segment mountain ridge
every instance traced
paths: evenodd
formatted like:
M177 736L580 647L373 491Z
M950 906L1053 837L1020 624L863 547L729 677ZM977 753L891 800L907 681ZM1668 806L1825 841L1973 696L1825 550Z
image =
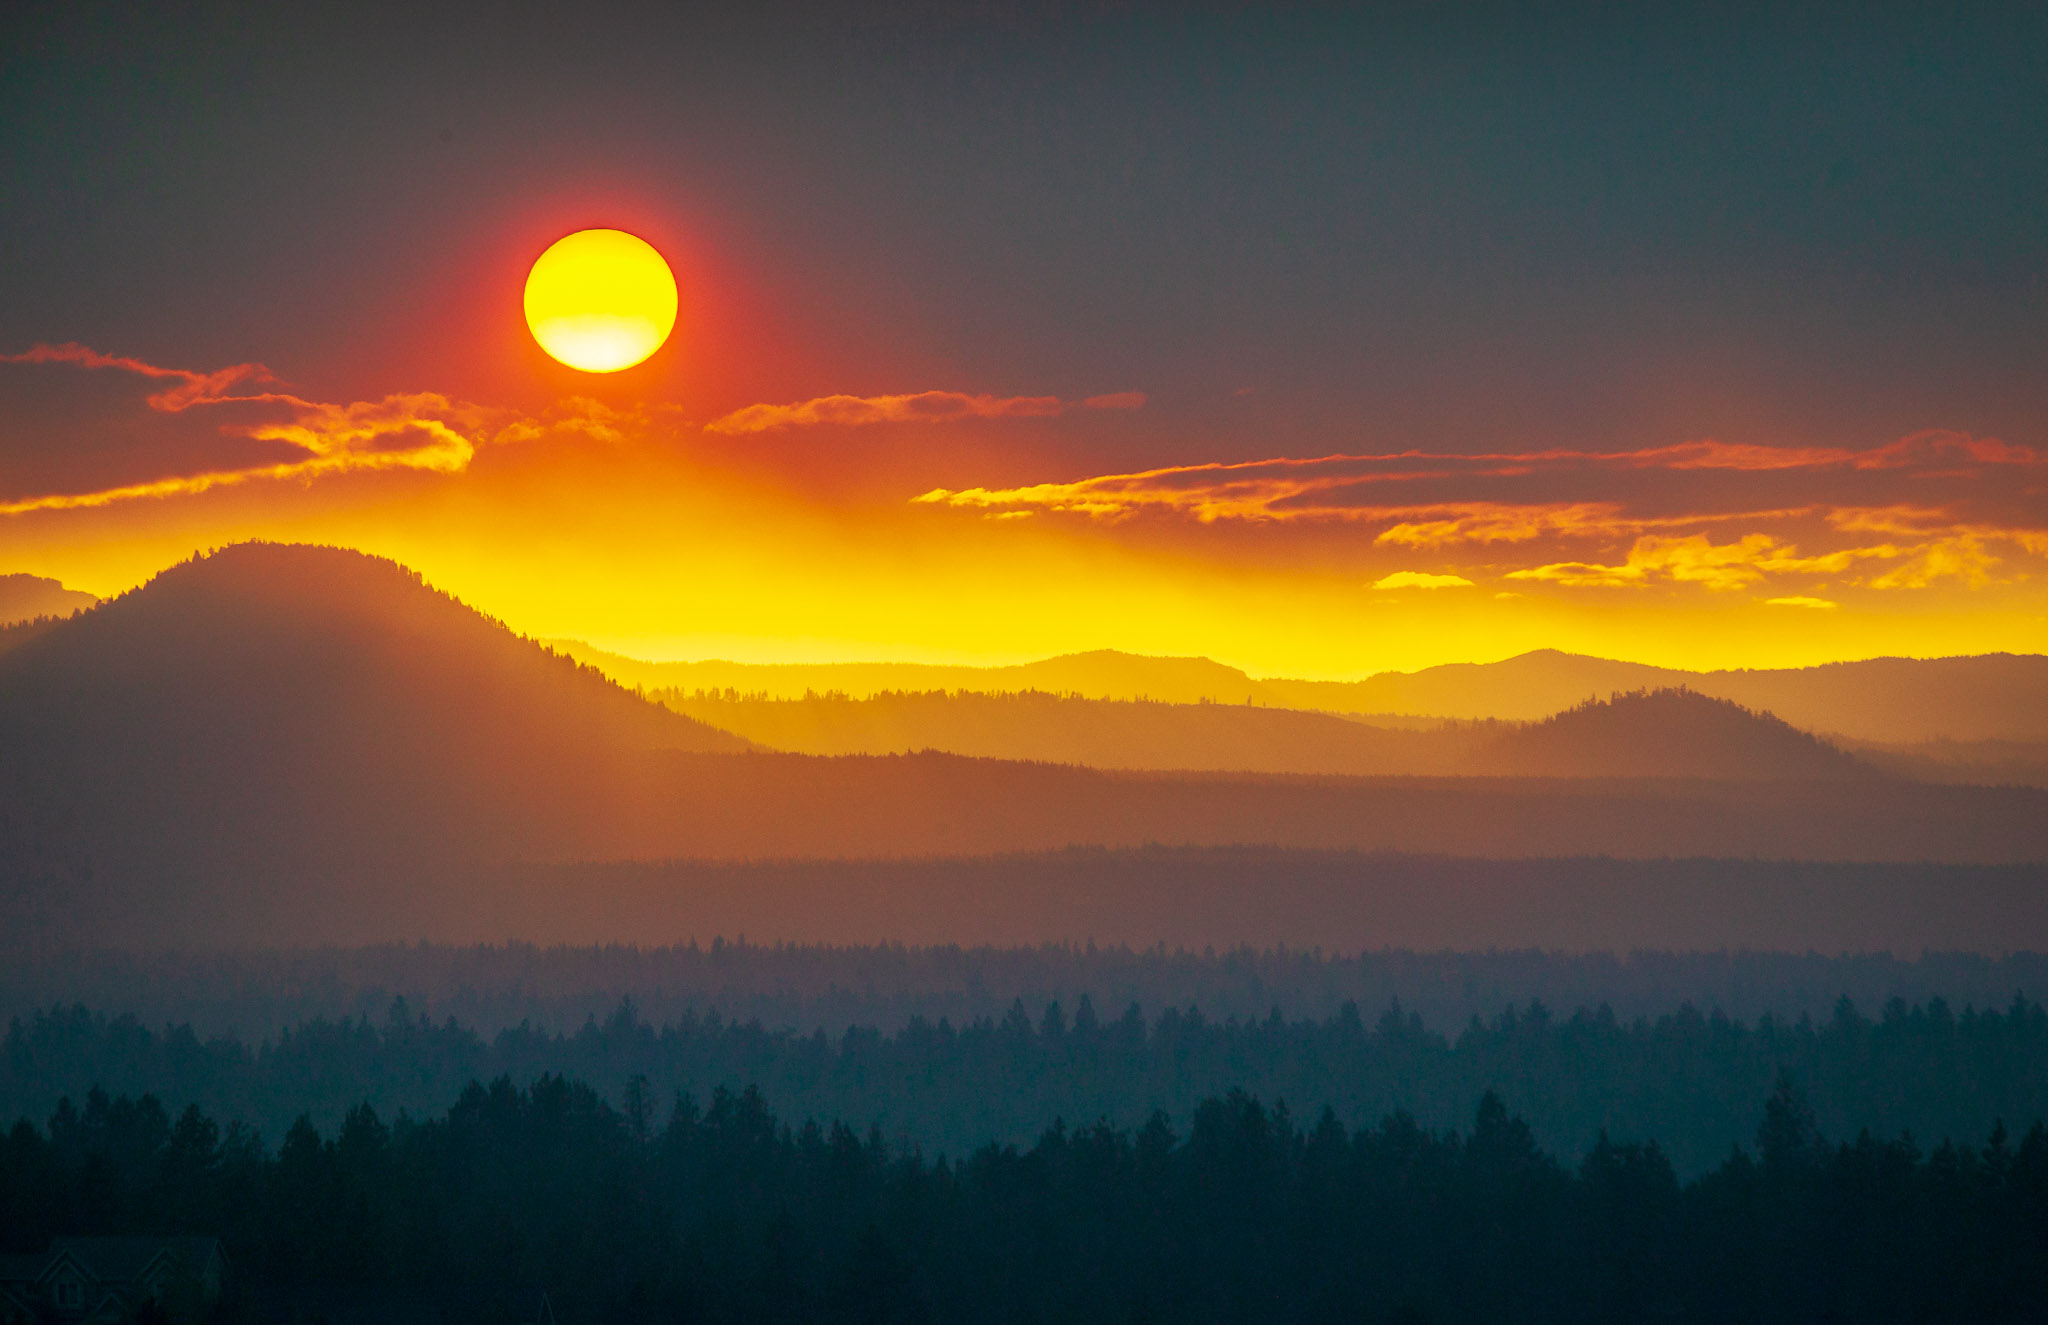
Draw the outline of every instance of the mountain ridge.
M1925 659L1883 657L1786 669L1730 669L1697 672L1540 649L1492 663L1456 663L1345 682L1256 677L1206 658L1160 658L1102 649L1015 665L987 666L892 663L759 664L723 661L647 663L572 640L552 640L550 644L640 689L725 690L793 699L810 692L863 698L887 691L1006 693L1036 690L1100 699L1259 705L1361 716L1538 721L1585 701L1634 690L1680 687L1770 713L1802 729L1858 741L1899 744L1933 741L2048 740L2048 655L2000 653Z
M1616 856L2013 863L2048 862L2048 795L2032 789L1924 785L1883 778L1775 781L1702 777L1388 777L1132 772L930 753L829 758L770 752L661 708L470 609L394 563L333 548L241 545L179 566L119 598L47 628L0 658L0 941L12 947L364 941L490 930L545 936L507 911L506 869L586 861L914 858L1087 847L1226 846L1445 853L1468 857ZM600 920L608 900L585 890L559 902ZM682 893L658 902L685 918L712 904ZM1262 881L1245 877L1243 905L1256 906ZM1160 920L1133 912L1125 920L1142 931Z
M1321 712L1240 705L1091 700L1032 691L995 695L967 692L887 693L862 700L830 695L782 701L657 690L652 699L777 751L823 756L904 754L928 750L973 757L1064 763L1116 770L1360 776L1711 777L1740 779L1864 778L1878 775L1876 767L1773 717L1691 691L1629 692L1585 704L1539 723L1453 722L1403 729Z

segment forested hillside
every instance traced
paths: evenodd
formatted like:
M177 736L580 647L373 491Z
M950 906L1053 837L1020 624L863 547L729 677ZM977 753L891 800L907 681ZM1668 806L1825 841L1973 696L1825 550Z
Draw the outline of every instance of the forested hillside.
M1463 771L1508 775L1566 777L1641 777L1678 776L1796 780L1875 780L1879 770L1837 747L1770 714L1754 712L1732 702L1681 689L1656 689L1617 694L1605 700L1589 700L1537 723L1507 729L1479 746Z
M656 1026L624 1005L568 1034L521 1024L490 1035L413 1015L401 999L380 1018L307 1021L258 1044L59 1007L12 1023L0 1051L0 1116L40 1116L98 1086L114 1094L153 1092L174 1108L195 1102L220 1118L253 1124L274 1140L302 1112L329 1126L362 1100L386 1114L430 1112L470 1080L565 1073L589 1082L611 1101L755 1087L785 1115L843 1119L931 1153L963 1154L988 1141L1024 1143L1057 1120L1137 1126L1156 1110L1183 1124L1202 1097L1239 1088L1359 1127L1399 1109L1432 1127L1454 1126L1484 1090L1518 1099L1541 1144L1580 1154L1604 1131L1618 1139L1657 1139L1682 1173L1702 1172L1747 1136L1748 1111L1781 1070L1797 1076L1830 1136L1909 1133L1930 1142L2048 1118L2048 1012L2021 997L1989 1009L1890 1001L1872 1021L1844 998L1826 1018L1735 1020L1687 1006L1623 1022L1604 1006L1555 1013L1537 1001L1459 1026L1430 1026L1398 1003L1365 1012L1350 1002L1326 1018L1211 1018L1196 1007L1102 1007L1088 995L959 1023L915 1017L894 1034L858 1024L804 1034L692 1011Z

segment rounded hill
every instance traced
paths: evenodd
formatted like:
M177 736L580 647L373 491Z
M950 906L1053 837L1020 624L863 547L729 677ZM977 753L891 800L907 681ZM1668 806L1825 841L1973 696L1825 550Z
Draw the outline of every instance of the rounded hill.
M38 730L74 742L159 743L185 736L218 747L295 738L330 740L336 750L392 745L454 753L599 744L694 750L741 750L749 743L651 704L592 669L542 647L424 582L420 575L390 560L326 546L244 543L180 563L140 587L100 604L0 657L0 722L25 735Z
M1727 779L1840 780L1878 777L1877 769L1840 749L1771 715L1681 687L1620 692L1605 700L1589 700L1539 722L1505 733L1476 752L1472 772L1497 775L1571 777L1685 777Z

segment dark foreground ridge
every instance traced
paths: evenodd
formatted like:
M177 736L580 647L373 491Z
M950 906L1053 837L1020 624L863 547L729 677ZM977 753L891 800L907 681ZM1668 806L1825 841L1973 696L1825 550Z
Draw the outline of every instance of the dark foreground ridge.
M1135 1322L1729 1321L1994 1322L2034 1320L2048 1275L2048 1130L1925 1151L1910 1139L1825 1142L1789 1078L1763 1102L1752 1145L1682 1185L1658 1145L1597 1141L1574 1168L1557 1162L1491 1092L1462 1131L1432 1131L1397 1113L1357 1130L1235 1092L1200 1102L1184 1132L1158 1116L1136 1129L1055 1124L1026 1149L993 1146L937 1163L874 1132L779 1121L754 1091L664 1101L636 1090L616 1110L582 1084L547 1076L530 1087L470 1085L444 1116L390 1120L359 1106L330 1137L301 1121L270 1155L248 1133L188 1109L173 1122L154 1097L64 1103L42 1129L22 1122L0 1144L0 1244L28 1250L61 1233L184 1232L222 1236L239 1277L222 1317L475 1322L531 1319L545 1296L561 1325L614 1321Z

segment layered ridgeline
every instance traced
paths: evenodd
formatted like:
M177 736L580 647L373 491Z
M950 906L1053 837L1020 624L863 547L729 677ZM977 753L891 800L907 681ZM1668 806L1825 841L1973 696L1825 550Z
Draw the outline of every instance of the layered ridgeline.
M1344 682L1257 678L1209 659L1144 657L1104 650L1004 668L887 663L776 665L716 661L651 663L598 650L576 641L553 644L630 685L649 690L716 691L783 699L833 693L862 698L888 692L964 691L989 694L1035 691L1083 698L1272 707L1362 715L1534 721L1618 692L1682 688L1776 715L1798 728L1861 742L1895 745L1934 742L2048 742L2048 656L2004 654L1935 659L1883 658L1803 668L1694 672L1539 650L1492 664L1453 664Z
M1044 693L890 692L859 700L839 693L784 700L732 693L654 691L650 697L690 716L775 749L816 755L891 754L930 750L989 758L1045 761L1112 769L1405 776L1642 777L1802 780L1864 779L1878 775L1878 766L1781 721L1721 699L1676 689L1626 693L1586 702L1538 723L1456 722L1401 725L1306 711L1208 703L1098 700Z
M1483 733L1507 776L1414 778L1136 772L937 754L828 758L751 750L746 739L672 712L460 605L393 563L334 549L248 544L178 566L131 593L49 626L0 655L0 933L11 944L535 937L543 917L605 917L610 885L601 874L516 872L580 861L979 856L1083 846L1115 849L1075 875L1086 897L1129 904L1115 931L1141 941L1176 904L1152 886L1120 887L1154 868L1137 848L1164 846L1432 852L1474 857L1752 857L1805 860L2034 862L2048 860L2048 794L2021 788L1933 787L1868 773L1846 757L1758 715L1685 697L1645 695L1589 707L1546 726ZM769 939L834 910L836 881L823 893L781 892L750 934ZM968 868L932 895L969 912L1000 874ZM1237 882L1202 905L1255 908L1268 867L1239 862ZM669 932L699 932L688 911L730 898L691 899L664 884ZM633 937L650 896L636 883L612 937ZM1638 757L1675 744L1697 747L1689 763L1645 770ZM1327 877L1340 892L1371 884L1348 866Z

